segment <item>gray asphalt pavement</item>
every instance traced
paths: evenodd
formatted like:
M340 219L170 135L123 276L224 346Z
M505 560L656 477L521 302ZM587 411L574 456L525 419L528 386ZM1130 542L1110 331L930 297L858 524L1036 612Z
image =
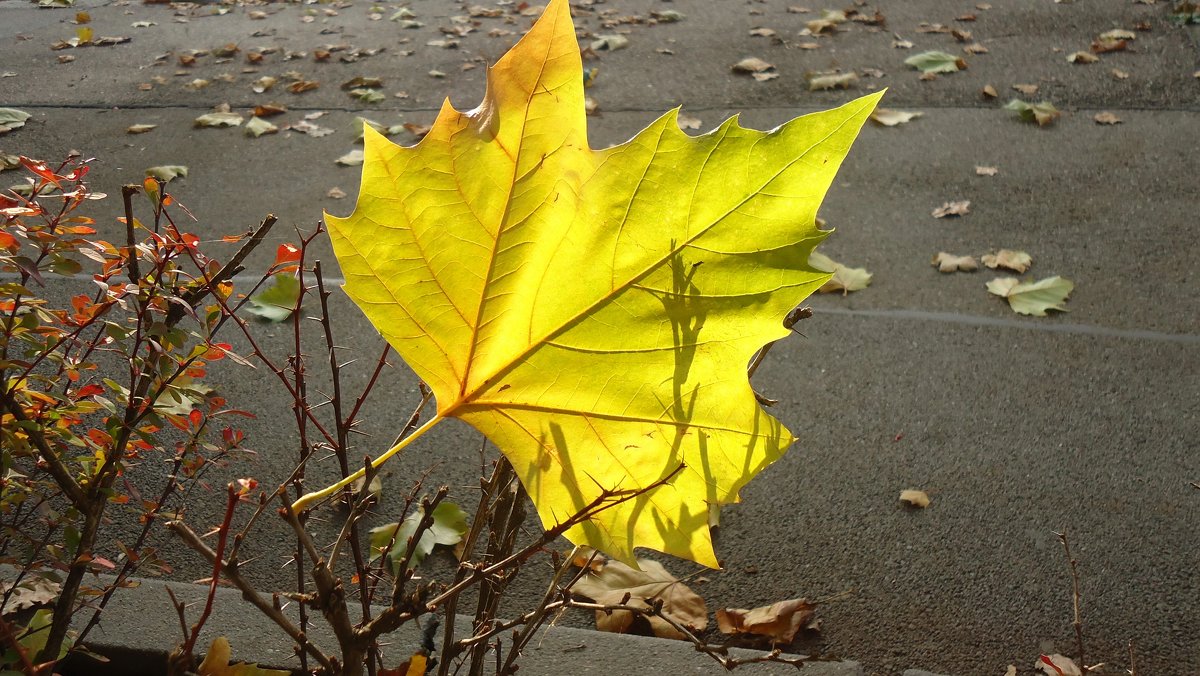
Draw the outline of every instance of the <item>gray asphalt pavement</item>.
M755 381L800 443L743 491L743 503L725 510L717 548L725 568L697 586L711 607L751 607L794 596L823 599L821 635L796 646L860 661L868 674L898 674L911 667L947 674L1003 674L1010 663L1028 675L1039 652L1073 652L1070 577L1055 531L1068 530L1079 563L1088 658L1122 674L1134 640L1139 674L1200 674L1200 489L1200 364L1197 221L1200 161L1200 27L1173 25L1169 0L991 1L885 0L857 9L886 16L885 27L848 22L833 36L801 36L806 24L841 3L611 0L577 3L578 27L589 33L627 32L629 47L584 62L598 69L589 132L595 148L620 142L674 105L709 129L731 114L760 129L886 86L885 107L924 113L906 126L865 128L820 212L837 231L821 249L835 259L874 273L870 288L847 296L818 296L800 337L777 347ZM470 3L439 1L174 6L79 0L73 9L40 9L26 0L0 0L0 104L34 114L24 128L0 137L0 150L52 160L75 148L94 158L94 184L111 195L155 164L184 164L191 170L172 190L199 218L202 237L245 230L271 211L280 217L273 244L315 224L324 208L343 215L351 210L359 172L333 162L354 146L354 117L428 125L445 95L461 108L473 107L483 93L483 66L501 55L531 19L486 18L453 49L430 45ZM1035 278L1061 274L1077 284L1063 315L1020 317L984 288L993 271L940 275L928 262L939 251L979 254L1002 248L1031 252ZM285 477L297 443L286 424L289 404L264 374L219 371L223 392L264 412L248 429L261 461L234 470L268 483ZM463 425L423 439L387 469L399 492L432 464L434 481L474 485L479 437ZM335 131L320 138L289 132L249 139L238 129L193 129L192 119L224 101L240 112L269 101L288 105L284 123L324 110L316 123ZM387 372L364 429L385 445L418 399L413 378L400 368ZM282 529L270 525L246 550L259 558L244 570L265 588L291 584ZM347 377L360 386L379 348L373 332L348 300L332 306L345 345L363 358ZM924 82L903 60L932 48L962 55L968 69ZM51 44L75 35L74 12L88 9L96 36L129 36L128 43L54 51ZM1084 66L1066 60L1110 28L1135 31L1126 48ZM1013 97L1054 102L1064 116L1042 129L1001 107ZM252 92L254 79L292 72L321 85L308 93ZM388 99L368 107L338 87L355 76L381 77ZM836 69L860 74L851 90L808 91L805 73ZM762 83L730 72L731 64L748 55L773 63L780 77ZM679 23L602 25L601 20L670 9L685 15ZM206 577L205 567L163 538L180 581ZM177 56L230 43L242 50L223 63L211 53L185 68ZM927 490L933 501L926 510L903 509L896 496L907 487ZM930 212L953 200L971 200L969 215L935 220ZM113 231L120 204L113 197L96 208L99 223ZM284 329L263 328L270 350L283 355L291 338ZM425 26L404 30L388 17L406 5ZM192 513L199 525L216 521L216 500ZM274 47L258 65L246 63L246 51ZM135 122L160 125L147 135L124 134ZM1105 110L1122 123L1101 126L1092 117ZM313 51L335 45L329 62L314 62ZM771 28L781 40L749 35L753 28ZM933 24L972 34L964 43ZM1016 93L1012 85L1038 85L1034 95ZM977 176L975 166L997 167L995 176ZM339 201L326 195L335 186L351 195ZM274 245L250 262L265 267ZM963 53L965 44L982 44L987 53ZM667 562L680 575L694 568ZM317 252L332 264L327 242Z

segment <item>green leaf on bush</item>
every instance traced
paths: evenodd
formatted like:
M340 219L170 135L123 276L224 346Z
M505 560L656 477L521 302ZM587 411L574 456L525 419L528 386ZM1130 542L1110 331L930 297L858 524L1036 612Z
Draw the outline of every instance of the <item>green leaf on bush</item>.
M456 504L442 501L433 511L433 524L420 538L409 563L409 568L415 568L438 545L452 546L458 544L469 528L468 515ZM415 532L424 514L423 509L419 509L399 523L394 522L370 530L371 561L376 559L386 551L394 572L407 552L408 542Z
M25 125L25 123L32 115L20 110L9 108L0 108L0 136Z
M299 281L295 276L288 274L278 274L273 277L272 285L252 296L246 308L248 312L268 321L273 322L280 322L286 320L296 310L301 291Z
M966 62L960 57L947 53L934 50L917 54L905 60L904 63L925 73L951 73L966 69Z

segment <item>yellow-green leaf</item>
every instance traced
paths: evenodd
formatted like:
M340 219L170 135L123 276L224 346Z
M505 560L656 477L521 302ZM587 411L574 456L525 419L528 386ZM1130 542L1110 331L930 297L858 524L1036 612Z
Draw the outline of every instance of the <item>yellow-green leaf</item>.
M986 284L989 292L1007 299L1012 310L1020 314L1046 317L1048 310L1067 311L1064 305L1074 286L1072 281L1057 276L1033 282L1022 282L1014 278L996 278Z
M349 295L437 396L438 415L376 461L380 463L447 417L460 418L481 431L509 457L547 527L554 527L612 492L646 492L608 508L567 532L566 537L633 564L633 547L648 547L716 567L708 526L709 506L737 501L740 488L792 444L792 434L760 407L746 377L746 365L760 346L788 335L783 317L830 277L806 264L811 251L827 235L814 224L817 208L857 133L883 94L869 95L831 111L807 115L767 132L745 129L733 118L708 134L692 138L680 130L675 109L620 146L594 151L587 143L581 58L566 0L553 0L528 34L489 70L486 97L477 109L461 113L446 102L424 140L406 149L367 129L361 191L350 217L326 217ZM302 509L337 489L332 487L296 501Z

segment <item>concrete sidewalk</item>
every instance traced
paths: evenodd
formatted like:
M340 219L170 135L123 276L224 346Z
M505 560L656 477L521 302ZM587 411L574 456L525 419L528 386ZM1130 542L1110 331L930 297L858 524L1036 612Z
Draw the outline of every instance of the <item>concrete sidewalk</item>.
M601 114L588 119L594 148L619 143L670 107L681 105L707 129L739 111L743 125L761 128L887 86L886 107L924 113L906 126L865 128L821 210L835 233L821 249L835 259L874 272L872 287L849 297L817 297L803 338L778 346L755 386L780 402L773 411L801 437L798 446L743 491L743 503L724 511L718 546L725 567L697 588L711 607L753 607L796 595L822 599L820 651L859 661L866 674L897 674L914 666L952 675L1001 675L1010 663L1028 675L1039 652L1073 652L1068 567L1052 531L1068 529L1080 565L1089 660L1124 670L1129 640L1136 641L1139 674L1200 674L1200 580L1195 573L1200 532L1200 468L1200 287L1196 276L1200 98L1200 27L1172 25L1169 0L1147 5L1126 0L996 2L917 0L874 3L887 20L885 28L850 22L832 37L803 37L804 23L843 3L613 0L577 3L578 27L595 34L627 29L630 46L584 63L600 69L593 89ZM250 265L264 268L276 244L315 224L323 208L342 215L351 210L359 172L333 163L353 147L354 117L427 125L446 94L460 107L472 107L483 93L483 65L499 57L530 19L486 19L453 50L430 45L470 3L434 1L284 5L178 7L84 0L97 35L128 35L129 44L52 51L51 43L74 36L73 10L40 10L24 0L0 0L0 72L0 105L34 113L25 127L0 138L0 150L53 160L76 148L94 158L95 186L111 195L155 164L184 164L192 171L171 189L198 217L205 238L247 229L270 210L281 217L272 242ZM1034 256L1033 277L1061 275L1077 283L1064 316L1020 317L984 289L992 271L941 275L928 264L935 252L984 254L1002 248L1023 249ZM261 462L229 470L268 483L282 479L295 452L293 434L276 424L289 404L274 387L239 370L221 388L231 402L253 402L261 417L247 427ZM461 425L443 430L388 465L396 489L379 508L386 517L412 478L436 463L430 483L475 484L478 436ZM716 664L674 662L688 647L665 651L636 639L582 634L578 640L613 652L565 653L572 671L719 673ZM317 123L335 131L318 139L293 132L248 139L240 130L192 129L192 119L223 101L241 111L269 100L288 104L284 123L326 110ZM293 582L283 527L265 521L243 569L262 589L286 588ZM395 368L386 374L364 430L386 438L418 399L411 375ZM336 295L332 309L348 351L373 359L378 343L358 311ZM930 48L963 55L969 69L923 82L903 59ZM1079 66L1065 57L1114 27L1136 31L1128 49ZM1022 123L1000 106L1013 97L1052 101L1065 115L1049 128ZM322 85L305 94L251 92L253 79L293 71ZM338 88L356 75L383 77L388 100L368 109ZM860 83L850 91L808 92L806 71L857 70ZM665 8L685 14L677 24L603 26L600 11L642 16ZM206 566L165 536L160 540L181 581L204 578ZM775 63L780 77L763 83L728 72L745 55ZM179 53L230 44L242 50L226 64L204 55L193 68L179 66ZM906 487L928 490L934 503L919 513L900 508L895 497ZM972 212L960 218L934 219L930 212L944 202L966 199ZM275 355L289 350L288 331L264 326L264 340ZM114 229L119 205L111 198L95 210L102 227ZM406 30L387 18L405 5L425 26ZM196 506L193 523L215 523L216 504ZM312 52L324 45L345 46L326 63L314 63ZM123 130L134 122L160 125L150 134L129 137ZM275 47L257 67L245 63L246 50ZM1123 122L1112 127L1092 121L1098 111L1113 111ZM956 40L931 24L973 33L968 44ZM784 42L748 35L756 26L774 29ZM514 592L514 604L534 598L533 583ZM312 482L334 475L331 465L311 472ZM361 363L347 374L354 383L367 378ZM1011 90L1015 84L1037 84L1033 96ZM961 52L971 42L988 48L986 55ZM352 195L340 201L325 196L335 186ZM356 49L360 59L344 64L336 56ZM975 166L995 166L996 176L977 176ZM979 94L990 83L1000 94L996 101ZM585 628L591 618L567 617L564 622ZM636 661L606 666L623 653Z

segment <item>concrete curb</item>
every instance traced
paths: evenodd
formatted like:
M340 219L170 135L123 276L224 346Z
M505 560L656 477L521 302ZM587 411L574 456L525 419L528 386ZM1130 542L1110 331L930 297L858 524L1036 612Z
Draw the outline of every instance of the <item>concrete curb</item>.
M197 618L208 590L205 586L139 578L137 587L120 590L105 609L101 622L88 636L89 649L112 660L105 664L81 655L71 658L62 669L64 676L85 675L156 676L164 672L166 655L181 641L181 628L166 591L168 587L188 608L189 623ZM519 663L522 676L610 676L618 674L711 674L726 673L720 665L683 642L554 626L543 630ZM208 646L215 637L224 635L230 642L234 661L254 662L265 667L297 669L299 663L285 634L233 589L221 588L217 592L211 617L203 629L197 646ZM803 672L811 676L863 676L863 669L858 662L807 662ZM389 654L408 654L420 644L418 627L406 625L389 637ZM780 664L752 664L737 671L760 676L797 673L795 668ZM318 618L309 635L321 648L330 649L337 644L324 622ZM760 651L732 649L732 655L749 656L764 654ZM462 618L458 626L467 626L470 620Z

